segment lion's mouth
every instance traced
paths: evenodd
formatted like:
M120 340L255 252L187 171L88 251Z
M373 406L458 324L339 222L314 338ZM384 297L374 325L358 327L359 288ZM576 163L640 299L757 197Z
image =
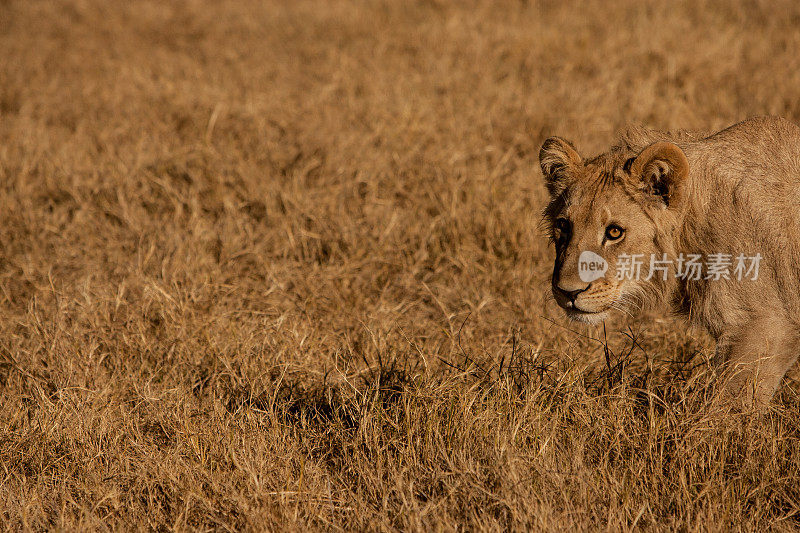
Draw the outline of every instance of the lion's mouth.
M594 323L603 319L607 314L609 308L598 310L593 310L593 311L582 309L578 307L565 308L565 310L568 318L583 322Z
M580 315L593 315L602 313L606 311L606 309L594 311L586 310L580 308L576 307L572 307L566 309L568 313L572 313Z
M559 305L569 313L572 313L582 315L590 315L603 313L609 310L610 306L606 307L602 309L592 310L581 308L575 302L570 302L565 305Z

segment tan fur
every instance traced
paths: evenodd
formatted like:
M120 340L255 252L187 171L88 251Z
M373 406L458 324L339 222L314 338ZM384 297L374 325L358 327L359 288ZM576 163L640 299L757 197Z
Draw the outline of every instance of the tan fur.
M764 405L772 398L782 378L800 354L800 128L783 119L761 117L747 120L710 136L694 132L666 133L633 128L609 151L591 159L582 159L569 142L554 137L545 141L539 156L551 199L545 214L556 245L556 258L552 281L554 297L572 319L598 323L612 308L631 313L661 301L711 333L717 341L717 361L731 372L726 388L733 395ZM651 280L644 280L652 253L674 259L683 254L762 255L758 280L676 280L674 263L663 281L660 271ZM605 278L587 284L578 277L577 256L586 249L595 252L606 260L610 266ZM620 254L645 254L641 280L615 279ZM611 222L624 228L624 237L614 242L603 239L607 227ZM566 219L571 227L565 236L558 227Z

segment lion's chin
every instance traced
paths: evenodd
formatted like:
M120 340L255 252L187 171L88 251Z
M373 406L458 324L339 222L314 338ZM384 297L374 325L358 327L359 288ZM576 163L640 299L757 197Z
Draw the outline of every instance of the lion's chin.
M608 315L608 311L606 310L595 312L582 311L577 309L565 309L567 316L570 320L587 324L598 324L605 320Z

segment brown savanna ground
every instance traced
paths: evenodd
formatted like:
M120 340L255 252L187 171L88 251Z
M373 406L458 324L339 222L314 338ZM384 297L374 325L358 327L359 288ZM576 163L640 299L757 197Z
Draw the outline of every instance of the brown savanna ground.
M552 251L538 222L546 199L538 166L538 147L552 133L572 138L586 154L604 149L628 122L663 128L719 128L755 114L777 114L800 122L800 8L793 2L685 2L229 1L132 2L0 0L0 521L6 529L435 530L797 528L800 522L800 399L787 386L766 415L711 416L711 341L659 312L590 329L568 325L548 294Z

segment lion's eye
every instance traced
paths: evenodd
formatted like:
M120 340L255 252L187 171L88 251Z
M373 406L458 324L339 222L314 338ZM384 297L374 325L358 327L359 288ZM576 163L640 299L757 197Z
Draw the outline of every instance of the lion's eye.
M606 239L611 241L620 239L624 233L623 229L615 224L611 224L606 228L605 235Z

